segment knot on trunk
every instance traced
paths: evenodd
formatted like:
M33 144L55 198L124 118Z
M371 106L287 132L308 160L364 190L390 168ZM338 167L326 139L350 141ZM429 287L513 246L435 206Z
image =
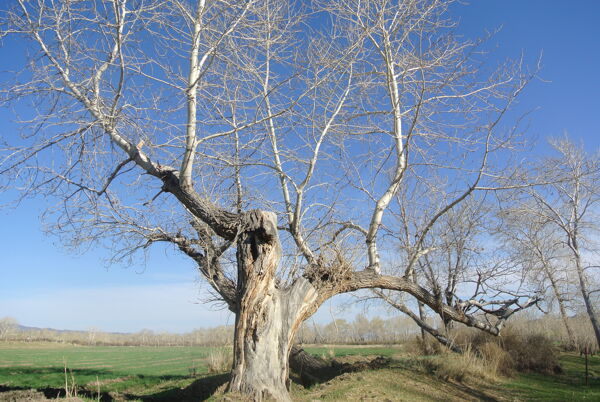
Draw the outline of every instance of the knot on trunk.
M163 183L161 190L166 193L173 193L180 185L180 183L177 171L171 168L167 167L158 166L157 170L160 176L159 176Z

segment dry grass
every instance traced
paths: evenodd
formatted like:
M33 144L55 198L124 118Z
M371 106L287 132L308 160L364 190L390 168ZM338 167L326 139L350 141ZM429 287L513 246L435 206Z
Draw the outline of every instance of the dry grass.
M485 362L488 369L494 377L507 377L513 375L514 371L514 362L510 354L499 345L498 342L486 342L479 347L478 351L481 357Z
M431 356L425 361L426 369L439 378L461 382L468 377L481 378L490 381L495 381L502 378L514 376L516 372L531 372L547 374L557 374L562 370L558 362L558 350L549 337L542 334L525 331L521 331L519 327L508 327L499 338L479 331L465 328L459 328L453 331L452 335L455 343L465 351L461 354L451 353L432 337L427 336L424 342L420 337L416 337L409 349L413 350L413 355L422 355Z
M328 347L326 351L321 354L321 358L325 360L330 360L336 357L335 349L331 347Z
M309 388L304 388L293 382L291 391L292 399L299 402L320 401L404 401L409 402L440 401L455 402L490 400L506 401L498 384L479 383L475 384L444 381L440 381L425 370L413 359L397 361L393 367L343 374L328 381Z
M500 380L500 376L496 368L497 366L496 362L490 362L481 357L478 353L471 348L467 347L462 354L446 352L440 354L423 361L426 369L437 377L446 381L463 382L469 380L473 380L478 381L483 380L493 382Z
M427 335L424 340L419 334L409 340L406 344L406 350L413 355L418 356L427 355L437 355L445 352L445 347L441 343L431 336Z
M231 369L233 361L233 355L232 351L230 347L220 347L214 349L209 352L207 359L207 363L208 373L213 374L217 374L227 372Z
M491 370L502 376L510 376L513 371L544 373L559 373L561 369L558 361L559 352L552 339L543 334L524 331L517 327L507 327L498 338L485 333L468 329L459 329L453 334L456 343L464 348L469 348L486 362Z

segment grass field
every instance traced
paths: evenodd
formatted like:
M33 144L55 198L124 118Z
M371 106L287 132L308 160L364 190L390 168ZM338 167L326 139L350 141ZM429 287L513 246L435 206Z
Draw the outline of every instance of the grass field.
M0 391L35 389L43 390L47 397L56 397L65 387L65 365L67 369L67 382L76 381L79 394L93 400L185 401L209 398L218 388L222 389L227 380L227 374L208 375L206 359L211 349L200 347L92 347L42 343L27 344L0 344ZM407 355L398 347L315 346L304 348L309 352L322 356L332 356L349 361L380 355L393 357L391 365L383 369L344 374L329 381L306 389L296 383L291 386L293 400L304 401L324 400L419 401L443 400L448 401L479 400L516 401L536 400L543 401L600 401L600 356L590 358L590 383L585 387L583 358L574 354L562 354L561 364L565 372L560 375L521 374L516 377L493 382L475 381L456 382L441 380L429 371L421 358Z
M561 354L560 363L564 373L560 375L522 374L506 384L507 390L512 390L516 391L521 395L525 395L528 400L545 401L600 401L600 356L597 355L589 358L589 378L587 387L585 384L585 369L584 358L575 353Z
M207 375L206 359L211 348L193 347L92 347L52 344L0 344L0 384L6 388L34 388L39 389L50 388L59 389L65 387L65 377L69 383L73 381L79 386L95 391L119 393L123 392L144 395L145 391L160 390L160 384L167 382L174 386L178 381L185 385L190 382L193 375Z

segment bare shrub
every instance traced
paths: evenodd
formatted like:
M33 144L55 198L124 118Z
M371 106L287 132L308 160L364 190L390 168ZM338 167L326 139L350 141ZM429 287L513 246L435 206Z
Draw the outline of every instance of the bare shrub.
M562 370L558 362L558 356L557 349L553 344L551 339L541 334L533 334L523 335L509 331L502 338L502 346L510 355L514 362L516 370L524 372L553 373L560 373Z
M523 372L557 373L562 371L558 362L558 350L551 338L542 333L537 333L523 330L519 327L507 327L499 338L483 333L464 328L457 331L455 335L456 342L464 348L470 348L487 361L492 367L496 366L499 375L509 375L512 369Z
M466 352L474 354L481 360L486 367L488 372L495 376L509 376L515 371L545 373L562 373L558 360L558 348L548 332L536 332L520 323L506 327L499 337L464 327L455 328L452 332L452 340ZM445 363L449 365L455 365L460 363L460 359L454 361ZM534 323L536 329L540 329L540 323ZM469 356L463 359L469 360Z
M222 373L231 370L232 365L233 361L233 355L232 351L230 347L218 347L220 348L215 348L210 351L207 358L207 363L208 373L213 374Z
M505 330L514 331L523 335L527 335L542 334L553 341L562 350L580 352L583 347L596 344L596 341L593 329L588 317L582 313L568 318L568 322L573 331L574 342L570 341L566 331L565 326L559 316L551 314L540 316L529 312L525 312L511 320Z

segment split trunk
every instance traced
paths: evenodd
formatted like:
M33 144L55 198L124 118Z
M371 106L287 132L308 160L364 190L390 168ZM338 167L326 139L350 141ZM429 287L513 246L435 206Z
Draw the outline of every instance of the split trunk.
M257 401L273 399L280 401L289 401L289 356L296 333L300 325L316 308L317 292L307 279L300 278L286 288L279 288L275 275L281 254L275 214L262 211L250 211L245 216L241 231L238 235L237 256L238 269L237 298L237 308L234 339L234 357L230 383L228 388L229 392L240 393Z

